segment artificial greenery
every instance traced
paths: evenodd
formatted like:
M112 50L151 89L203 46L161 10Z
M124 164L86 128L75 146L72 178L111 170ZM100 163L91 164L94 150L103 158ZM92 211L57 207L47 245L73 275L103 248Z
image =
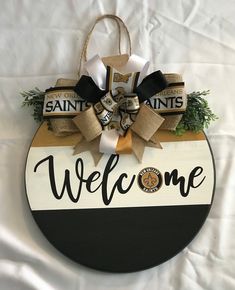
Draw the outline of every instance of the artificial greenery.
M209 124L213 121L217 119L217 117L211 110L208 105L207 101L204 97L209 94L209 91L205 91L199 92L193 92L187 95L187 107L185 112L183 116L174 133L177 135L181 135L188 131L198 132L204 129L209 127ZM41 122L43 119L43 105L45 94L45 92L42 92L40 89L36 88L26 92L22 92L21 94L24 99L22 106L32 106L34 110L32 115L36 121Z
M203 130L203 129L208 128L211 121L214 121L219 118L212 112L208 105L207 101L204 97L209 94L209 90L207 91L197 92L193 92L187 95L187 107L185 112L182 118L175 131L175 135L180 135L184 134L188 130L192 131L196 133Z
M26 92L27 91L22 92L21 95L24 99L22 106L26 106L28 107L32 106L34 110L33 114L32 115L35 121L40 122L43 120L43 106L45 94L45 92L43 92L39 89L36 86L36 88Z

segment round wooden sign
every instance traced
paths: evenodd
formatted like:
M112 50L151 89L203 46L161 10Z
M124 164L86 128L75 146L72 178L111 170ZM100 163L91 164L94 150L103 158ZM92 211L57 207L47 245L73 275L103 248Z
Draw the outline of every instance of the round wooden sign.
M79 263L100 270L112 272L132 272L155 266L171 258L182 250L195 236L202 226L208 214L212 203L215 181L215 171L212 153L204 133L195 134L187 133L180 137L165 131L159 131L159 140L164 149L145 148L142 164L132 155L104 155L96 168L89 151L78 155L73 155L73 147L76 142L77 134L66 137L56 137L48 129L44 122L35 135L28 154L25 174L27 195L32 214L36 222L48 241L66 256Z

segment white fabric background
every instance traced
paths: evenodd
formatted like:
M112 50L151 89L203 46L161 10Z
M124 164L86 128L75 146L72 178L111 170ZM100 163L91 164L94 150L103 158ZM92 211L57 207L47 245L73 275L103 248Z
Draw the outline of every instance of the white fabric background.
M59 1L1 0L0 5L0 167L0 290L55 290L89 290L125 290L200 289L227 290L235 288L235 181L234 177L235 167L235 109L234 83L235 77L235 20L234 16L235 0L220 1L216 0L164 0L134 0L130 1L90 0ZM18 92L37 86L43 90L54 84L58 77L75 78L81 46L86 33L96 17L104 13L115 13L125 21L131 33L134 53L150 59L152 64L152 69L160 69L164 72L178 72L183 74L187 85L187 91L210 89L211 93L208 98L211 107L220 118L206 131L213 150L217 169L217 186L213 206L208 218L201 231L189 246L171 260L157 267L141 272L129 274L111 274L95 271L73 263L55 250L41 234L31 216L26 199L24 185L24 167L29 145L37 127L30 115L29 110L21 108L22 99ZM116 35L114 31L115 27L112 23L107 22L98 26L89 51L89 56L98 51L102 55L108 55L115 52Z

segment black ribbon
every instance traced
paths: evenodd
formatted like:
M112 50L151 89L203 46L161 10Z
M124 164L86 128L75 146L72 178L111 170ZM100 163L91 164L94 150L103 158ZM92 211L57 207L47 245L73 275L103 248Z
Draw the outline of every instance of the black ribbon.
M168 85L167 81L164 75L160 70L158 70L145 77L139 86L137 86L134 90L134 91L138 96L140 104L141 103L150 98L154 95L160 92L165 89Z
M140 85L134 89L134 93L136 93L139 99L140 104L141 103L150 98L154 95L165 89L168 85L167 81L165 77L160 70L152 73L144 78ZM83 75L80 79L76 85L74 89L77 94L83 99L90 103L94 104L98 102L102 96L104 96L107 92L107 90L101 90L95 83L91 77Z
M108 92L100 89L95 83L92 78L88 76L82 75L75 87L74 89L77 94L83 99L90 103L94 103L94 104L98 102L102 96L103 96Z

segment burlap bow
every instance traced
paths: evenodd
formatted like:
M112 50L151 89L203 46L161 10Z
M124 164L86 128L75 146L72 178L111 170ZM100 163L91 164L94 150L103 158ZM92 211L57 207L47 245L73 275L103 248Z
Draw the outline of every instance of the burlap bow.
M97 100L97 96L102 95L99 89L88 76L83 76L78 83L75 90L83 98L94 103L91 107L84 111L79 113L73 120L75 124L79 129L84 139L80 140L75 149L75 154L90 150L94 158L96 164L104 153L108 153L129 154L133 152L141 163L145 146L152 146L162 148L156 137L156 133L164 120L158 113L145 104L140 105L141 100L146 99L166 88L167 84L165 77L159 71L150 75L143 80L139 86L133 85L133 92L126 93L127 87L120 86L120 83L128 84L128 82L137 84L138 74L129 73L125 75L115 72L111 75L106 76L112 81L108 87L112 89L106 93Z
M55 87L46 91L43 114L45 118L49 118L52 129L56 136L63 136L78 132L78 143L75 147L74 154L80 153L86 151L90 151L96 164L98 163L103 153L129 154L134 153L138 160L141 162L145 146L161 148L161 146L157 139L157 129L171 130L175 129L182 116L187 104L187 100L181 75L175 74L168 74L164 75L159 71L153 73L144 78L139 85L133 86L128 92L133 92L127 95L127 90L122 88L121 82L124 88L131 79L131 73L123 75L114 71L113 78L107 77L110 82L107 86L107 90L101 90L92 79L92 77L83 75L74 88L76 82L67 80L58 80ZM136 81L130 82L136 84ZM73 120L70 118L76 116Z

